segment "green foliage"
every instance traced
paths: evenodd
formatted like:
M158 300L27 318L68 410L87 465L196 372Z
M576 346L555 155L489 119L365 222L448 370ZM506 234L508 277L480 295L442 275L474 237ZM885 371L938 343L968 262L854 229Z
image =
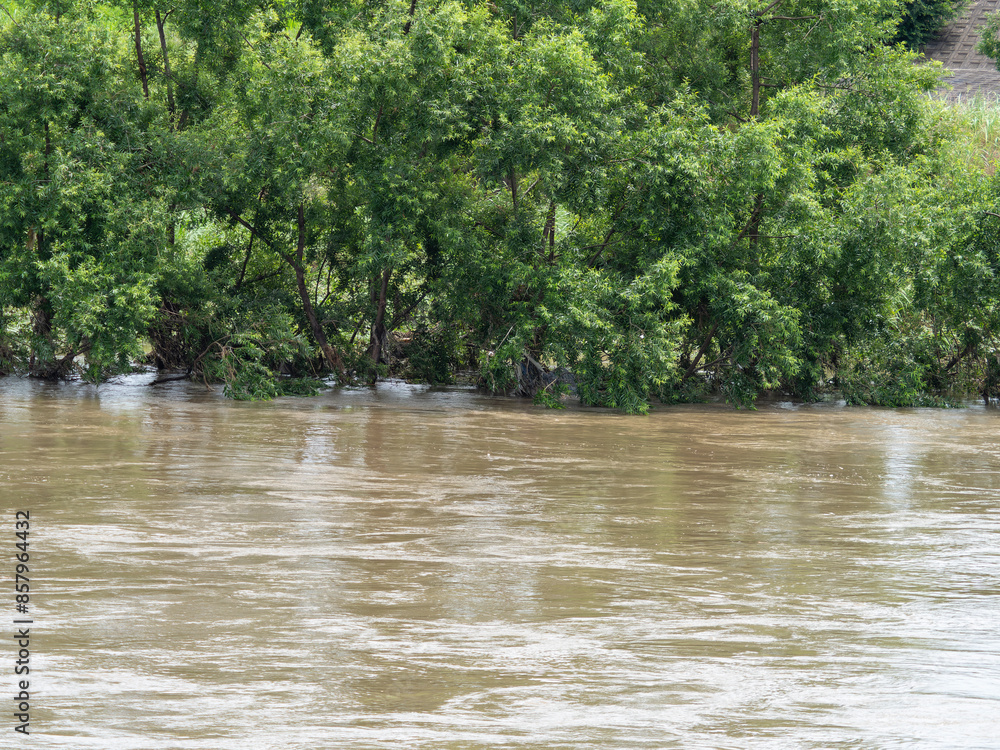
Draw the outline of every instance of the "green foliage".
M242 309L226 321L229 330L211 343L213 356L205 360L202 372L207 379L223 382L226 395L237 400L267 400L283 395L299 395L314 389L316 380L289 380L282 377L280 371L284 365L304 356L307 344L296 332L291 317L277 310L267 308L250 313Z
M410 380L432 384L448 384L454 382L454 374L462 365L463 346L460 329L454 326L438 326L431 328L423 323L410 333L406 342L401 344L399 354L405 363L404 376Z
M986 15L986 24L980 28L980 39L976 48L979 53L991 58L1000 70L1000 12L995 12Z
M896 33L895 41L903 43L916 52L933 39L968 6L970 0L905 0Z
M158 241L162 238L161 208L144 173L144 154L135 150L133 139L151 135L152 123L147 119L141 102L122 84L122 47L107 31L78 18L64 17L58 22L44 15L21 24L11 20L0 29L0 79L3 89L0 110L0 164L3 168L0 196L0 278L8 279L0 293L1 304L33 309L33 323L27 363L33 373L50 377L68 372L77 356L85 355L88 378L126 369L141 350L138 340L154 311L152 267Z
M483 5L453 0L308 3L236 0L213 4L181 0L170 8L121 2L16 3L0 19L0 369L56 378L78 370L93 381L128 367L150 343L155 364L223 384L230 397L253 400L314 391L324 376L371 382L391 374L434 383L452 382L458 370L477 367L483 386L557 408L572 394L584 404L643 414L655 404L719 397L744 408L768 391L815 399L833 381L853 403L942 404L972 390L997 391L996 185L988 179L997 148L984 126L990 109L946 109L926 98L940 71L901 46L891 46L901 9L893 0L667 0L505 0ZM946 3L909 3L901 26L943 16Z
M872 337L845 352L838 383L848 404L896 407L913 406L944 406L953 404L947 397L936 394L930 384L931 374L934 367L933 344L924 328L910 332L913 337L897 336Z

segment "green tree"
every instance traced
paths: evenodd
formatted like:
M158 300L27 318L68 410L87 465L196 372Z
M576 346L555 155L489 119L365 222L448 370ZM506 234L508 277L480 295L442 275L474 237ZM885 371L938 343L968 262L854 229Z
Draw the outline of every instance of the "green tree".
M45 13L10 15L0 31L0 220L0 303L14 314L30 332L20 365L39 377L66 375L79 355L86 356L86 374L96 379L109 370L128 368L130 361L140 355L140 337L156 306L152 294L156 253L163 236L163 206L150 175L150 157L145 141L156 136L157 122L134 91L122 83L123 52L118 39L83 19L64 14L59 20Z

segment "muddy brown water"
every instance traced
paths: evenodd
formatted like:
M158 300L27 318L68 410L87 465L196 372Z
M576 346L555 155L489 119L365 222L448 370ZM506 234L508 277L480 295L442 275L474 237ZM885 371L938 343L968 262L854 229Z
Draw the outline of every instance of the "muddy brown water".
M138 376L100 387L0 379L0 557L0 631L8 645L0 649L0 747L147 750L585 748L1000 748L1000 411L976 405L956 410L883 410L774 403L746 413L715 405L668 408L643 418L593 410L550 411L469 391L390 384L259 404L236 403L188 382L148 388ZM13 733L13 514L23 508L31 513L31 732L28 738Z

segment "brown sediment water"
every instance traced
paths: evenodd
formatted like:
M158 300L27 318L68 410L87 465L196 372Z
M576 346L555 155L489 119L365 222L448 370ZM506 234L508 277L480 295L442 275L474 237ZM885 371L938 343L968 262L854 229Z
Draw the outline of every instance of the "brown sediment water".
M469 391L390 384L268 403L236 403L189 382L146 388L140 376L100 387L0 379L0 534L2 559L13 560L13 511L31 510L32 736L17 737L9 709L0 729L15 747L144 750L563 748L1000 748L1000 411L976 405L956 410L886 410L774 403L753 412L712 405L664 408L645 418L594 410L550 411ZM0 648L0 694L14 694L13 648ZM13 613L13 562L0 566L0 607Z

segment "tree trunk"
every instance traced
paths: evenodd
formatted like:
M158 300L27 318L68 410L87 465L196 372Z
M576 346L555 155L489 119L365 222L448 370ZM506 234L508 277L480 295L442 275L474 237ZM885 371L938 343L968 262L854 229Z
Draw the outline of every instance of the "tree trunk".
M38 355L37 339L45 340L51 348L51 317L50 304L46 297L39 295L33 302L31 315L32 333L36 341L32 343L31 352L29 358L29 373L30 377L47 378L52 376L54 360L47 355L44 359ZM50 355L54 357L54 352Z
M760 41L759 37L762 20L757 18L752 29L751 52L752 101L750 113L751 117L757 117L759 110L760 93L761 83L759 65L759 59Z
M137 62L143 90L144 96L148 101L149 95L147 72L141 45L141 28L137 0L133 1L133 13L135 40L135 44L137 56Z
M715 323L704 340L694 358L681 378L681 383L685 382L697 372L698 366L707 351L718 328L718 323Z
M748 227L747 235L752 245L756 245L759 241L760 229L760 223L763 216L764 200L764 195L761 193L755 194L754 205Z
M255 235L251 234L246 253L242 263L239 277L235 285L233 292L235 294L239 292L245 279L247 267L252 253L254 236Z
M159 10L155 10L155 15L163 58L164 74L166 81L168 110L171 120L171 127L174 123L175 107L172 86L172 76L169 63L168 51L164 29L164 24Z
M387 336L385 322L385 316L387 304L388 289L392 268L386 268L382 274L377 301L376 316L372 328L370 340L369 355L374 365L381 364Z
M408 18L404 26L403 32L404 36L409 34L417 3L417 0L411 0L411 4L409 9Z
M306 235L306 225L304 213L304 205L300 204L298 211L298 241L295 259L285 253L285 256L292 266L295 273L297 287L303 307L313 335L330 367L335 371L342 382L346 381L346 374L340 354L330 345L327 339L313 307L305 277L304 260L304 251Z
M296 285L310 329L328 364L336 373L340 382L347 382L348 378L340 353L330 345L313 307L305 277L304 252L306 237L306 225L304 211L304 204L299 204L297 217L298 233L297 249L295 255L277 249L250 224L235 212L230 212L230 216L268 246L275 250L283 260L291 266L296 275Z
M547 243L548 247L548 261L550 265L554 264L555 256L556 209L555 201L550 199L550 204L543 232L543 236Z

